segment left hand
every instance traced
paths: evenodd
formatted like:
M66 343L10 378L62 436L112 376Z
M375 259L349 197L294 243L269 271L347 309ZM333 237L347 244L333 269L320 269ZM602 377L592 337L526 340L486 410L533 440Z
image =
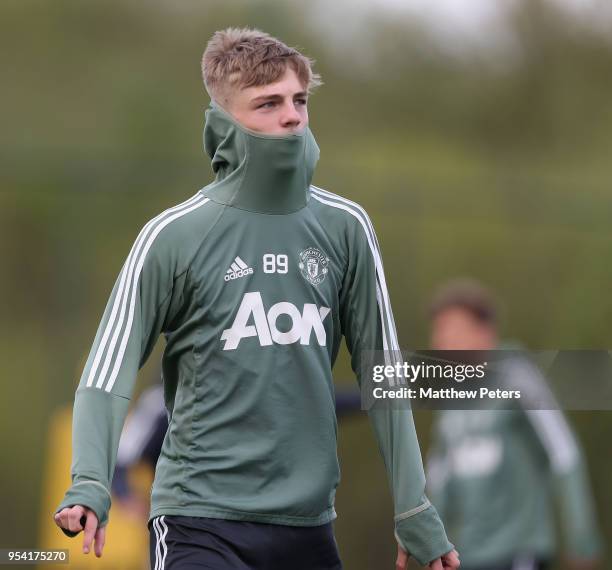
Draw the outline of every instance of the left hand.
M442 570L447 569L454 570L458 569L460 565L459 557L456 550L452 550L441 557L432 561L428 566L433 570ZM398 552L396 560L396 570L407 570L407 567L409 558L409 554L398 544Z
M442 570L446 569L455 570L459 568L460 562L458 554L456 550L452 550L441 557L431 562L428 566L433 570Z
M396 570L406 570L408 562L409 556L407 552L398 544L398 550L396 562Z

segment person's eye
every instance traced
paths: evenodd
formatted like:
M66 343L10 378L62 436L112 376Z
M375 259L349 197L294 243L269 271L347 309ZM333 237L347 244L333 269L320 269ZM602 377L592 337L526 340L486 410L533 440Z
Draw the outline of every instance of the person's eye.
M296 99L296 104L302 105L306 105L307 103L307 99L305 98L300 98Z
M272 108L277 104L273 101L269 101L259 105L257 108L259 109L266 108Z

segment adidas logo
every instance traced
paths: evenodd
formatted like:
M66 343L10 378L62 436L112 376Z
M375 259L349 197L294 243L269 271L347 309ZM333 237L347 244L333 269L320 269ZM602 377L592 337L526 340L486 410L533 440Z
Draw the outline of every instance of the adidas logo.
M225 274L224 279L226 282L240 278L248 275L253 274L253 269L246 264L239 256L236 256L234 262L232 262L230 267Z

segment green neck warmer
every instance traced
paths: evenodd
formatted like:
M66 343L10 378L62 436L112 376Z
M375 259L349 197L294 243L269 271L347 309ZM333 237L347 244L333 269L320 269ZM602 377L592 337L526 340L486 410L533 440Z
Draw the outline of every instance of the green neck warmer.
M242 126L226 111L212 101L207 111L203 136L205 152L212 158L212 168L216 175L215 181L206 191L206 195L216 202L259 213L278 214L289 213L304 208L308 199L308 190L319 155L319 149L310 128L288 135L270 135L254 132Z

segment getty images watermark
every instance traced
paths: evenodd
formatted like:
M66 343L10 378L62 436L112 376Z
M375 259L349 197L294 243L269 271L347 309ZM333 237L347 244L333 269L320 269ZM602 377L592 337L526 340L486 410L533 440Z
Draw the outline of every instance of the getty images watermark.
M612 351L573 351L563 350L529 351L513 349L485 351L368 351L362 355L361 383L362 409L369 409L382 407L440 409L551 409L612 410Z

